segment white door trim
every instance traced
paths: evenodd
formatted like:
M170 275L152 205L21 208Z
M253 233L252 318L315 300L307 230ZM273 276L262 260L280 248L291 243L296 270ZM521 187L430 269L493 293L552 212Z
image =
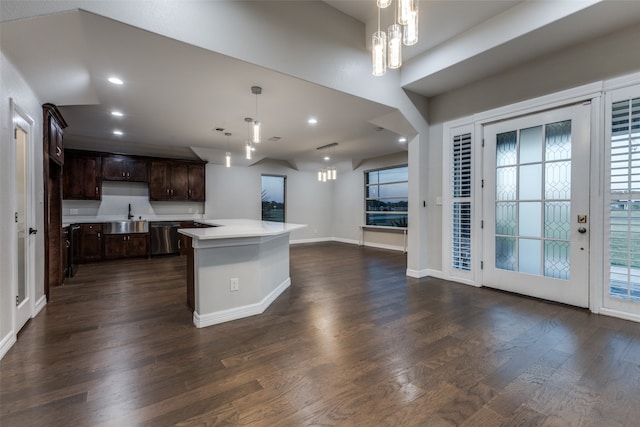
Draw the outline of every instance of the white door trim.
M10 98L10 109L12 140L12 158L16 159L16 135L15 131L18 127L25 131L26 135L26 189L26 199L25 228L27 232L25 241L26 249L26 257L25 261L26 269L25 274L26 288L28 297L21 307L26 311L29 319L34 316L35 298L35 236L28 234L28 228L37 228L35 222L35 209L36 203L34 185L34 127L35 121ZM18 294L18 273L16 268L18 255L16 251L11 251L12 255L11 266L12 290L14 296ZM12 328L15 336L23 325L17 325L17 307L13 303L14 309L12 313ZM15 248L17 244L17 235L13 232L10 245ZM15 189L15 163L14 165L10 186ZM15 210L15 197L12 201Z

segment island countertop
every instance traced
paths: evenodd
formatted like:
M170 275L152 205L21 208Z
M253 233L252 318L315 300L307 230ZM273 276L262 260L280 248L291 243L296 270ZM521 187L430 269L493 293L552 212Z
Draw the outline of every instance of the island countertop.
M210 220L195 220L199 223L208 225L212 227L179 229L179 233L186 235L194 239L199 240L227 239L257 237L275 236L291 232L306 227L304 224L286 223L246 219L214 219Z

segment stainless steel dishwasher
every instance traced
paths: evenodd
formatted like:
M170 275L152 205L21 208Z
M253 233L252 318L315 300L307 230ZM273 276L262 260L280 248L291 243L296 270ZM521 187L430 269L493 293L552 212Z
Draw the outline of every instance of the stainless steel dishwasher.
M180 228L180 222L150 222L151 246L151 256L157 255L178 254L179 252L179 247L178 243L179 239L178 229Z

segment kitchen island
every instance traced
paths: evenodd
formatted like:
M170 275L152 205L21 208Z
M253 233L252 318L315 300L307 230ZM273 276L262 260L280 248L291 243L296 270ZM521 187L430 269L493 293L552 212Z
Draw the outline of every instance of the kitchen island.
M187 301L193 312L193 322L196 327L203 327L260 314L292 283L289 274L289 237L291 232L306 227L300 224L282 223L243 219L228 219L224 220L196 220L209 228L180 229L178 232L191 238L191 246L188 251L187 270Z

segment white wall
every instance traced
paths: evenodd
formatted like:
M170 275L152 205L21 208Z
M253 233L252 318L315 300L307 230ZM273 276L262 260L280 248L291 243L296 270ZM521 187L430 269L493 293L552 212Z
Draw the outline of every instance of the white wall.
M15 183L14 172L15 152L12 133L12 119L10 115L10 98L34 121L31 150L33 157L34 174L33 179L33 191L36 196L36 224L29 225L42 231L44 221L42 199L43 184L42 175L42 112L41 105L35 94L8 59L0 51L0 201L0 272L0 358L15 339L13 317L15 294L14 285L11 280L14 275L16 255L15 246L16 237L13 232L13 220ZM42 300L44 293L44 249L43 232L35 235L36 252L35 281L35 301Z
M204 212L204 203L200 202L149 202L149 187L147 183L131 182L103 181L102 186L102 201L70 200L63 200L63 223L95 221L123 220L127 219L129 203L131 206L131 211L136 219L140 217L147 220L180 219L201 219Z
M640 71L640 27L623 28L615 33L555 53L500 74L495 75L464 87L433 98L429 100L429 135L430 145L429 168L429 205L432 209L428 245L429 256L428 265L430 270L442 271L442 235L440 231L444 226L442 216L442 206L436 206L434 199L442 193L442 178L443 123L499 107L606 79Z
M330 184L318 182L315 172L294 170L275 163L271 164L269 162L249 167L233 167L227 168L222 165L208 164L206 169L207 183L207 200L205 206L205 214L207 218L216 218L220 219L237 218L261 219L261 174L286 175L286 222L306 224L306 228L293 232L291 236L292 241L325 240L332 238L331 221L331 214L332 201Z

